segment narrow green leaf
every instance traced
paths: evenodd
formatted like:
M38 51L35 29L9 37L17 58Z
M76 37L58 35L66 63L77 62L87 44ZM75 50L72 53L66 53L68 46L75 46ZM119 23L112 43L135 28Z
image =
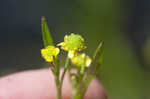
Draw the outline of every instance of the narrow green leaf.
M103 60L103 54L104 50L103 52L104 46L104 42L101 42L95 52L93 56L93 58L97 65L101 65Z
M103 56L104 42L101 42L95 52L93 56L92 64L91 65L88 69L86 73L86 75L84 75L84 79L81 85L82 93L82 94L86 94L85 93L88 87L91 82L95 77L97 74L101 64L102 64Z
M41 20L42 25L41 23L42 27L41 25L42 29L42 35L44 46L45 47L50 46L48 45L53 45L53 41L52 37L50 33L50 31L48 27L48 25L44 16L43 16Z
M101 42L97 48L93 56L93 58L92 63L87 72L89 74L96 75L96 73L97 73L99 69L101 64L102 64L103 58L103 54L104 50L103 52L104 46L104 42Z

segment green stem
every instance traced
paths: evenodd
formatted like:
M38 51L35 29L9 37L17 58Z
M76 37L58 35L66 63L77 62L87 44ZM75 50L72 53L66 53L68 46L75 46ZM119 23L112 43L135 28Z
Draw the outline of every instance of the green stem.
M59 76L55 76L55 80L57 91L57 99L61 99L61 88L62 88L59 80Z
M55 82L57 91L57 94L56 99L61 99L61 88L62 88L61 84L59 80L59 71L55 71L51 69L52 72L55 78Z
M60 78L60 71L59 61L56 56L56 58L55 58L54 56L54 60L53 64L54 64L56 68L55 67L55 72L54 77L55 75L55 81L56 85L57 93L56 99L62 99L61 94L62 86L59 76Z
M79 88L73 88L72 99L83 99L83 94L81 93Z
M68 69L68 73L69 75L68 76L69 76L69 79L72 86L72 99L83 99L84 94L82 93L82 89L81 88L82 77L76 78L76 76L71 74L71 72L70 72L70 68ZM74 76L74 77L73 76ZM72 77L73 77L73 78ZM75 78L74 78L75 77Z
M83 75L84 71L83 72L79 72L81 71L81 67L78 71L78 78L74 79L73 79L72 83L73 81L72 86L72 90L73 90L72 94L73 94L72 98L75 99L83 99L84 95L85 95L84 92L85 86L84 85L86 84L83 83L84 73ZM84 68L83 67L83 69L84 69Z
M70 64L70 60L68 56L67 56L65 64L64 70L61 77L61 86L63 83L64 77L67 71Z

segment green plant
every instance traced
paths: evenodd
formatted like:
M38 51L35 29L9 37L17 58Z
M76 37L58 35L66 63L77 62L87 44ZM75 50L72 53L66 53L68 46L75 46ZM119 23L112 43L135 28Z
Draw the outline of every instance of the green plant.
M58 55L60 52L60 48L56 47L53 42L53 40L51 36L50 31L47 24L45 17L42 17L42 35L43 39L44 47L41 51L42 56L50 65L51 70L55 78L55 81L57 89L57 99L61 99L61 94L62 86L65 74L68 72L71 85L72 85L72 99L82 99L89 85L93 78L95 78L98 71L102 63L103 55L103 42L100 43L93 56L93 58L91 58L87 55L85 53L81 53L82 50L86 49L84 39L81 35L73 33L64 37L64 41L58 44L57 45L57 46L61 46L61 49L68 52L67 57L64 66L62 66L63 70L62 76L61 74L60 76L60 71L61 69L59 61ZM72 69L76 70L74 71L76 72L72 72Z

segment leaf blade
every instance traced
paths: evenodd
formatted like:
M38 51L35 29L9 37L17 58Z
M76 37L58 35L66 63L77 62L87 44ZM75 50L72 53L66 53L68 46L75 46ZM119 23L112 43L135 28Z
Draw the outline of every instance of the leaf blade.
M103 52L104 48L104 42L100 42L100 43L95 52L93 56L93 59L91 65L88 70L87 73L91 75L96 76L97 73L103 61L103 57L104 51Z
M44 16L43 16L41 20L42 36L43 42L44 43L44 47L46 47L50 45L54 45L53 42L53 41L50 31L48 27L48 25Z
M84 75L84 77L83 84L81 85L83 88L83 93L85 93L91 81L95 78L97 74L101 64L102 64L103 59L103 55L104 51L103 52L104 46L104 42L101 42L97 48L93 56L93 60L91 65L88 69L86 73L86 75Z
M101 42L96 50L94 56L93 54L93 58L97 63L99 65L101 65L103 60L104 48L104 42Z

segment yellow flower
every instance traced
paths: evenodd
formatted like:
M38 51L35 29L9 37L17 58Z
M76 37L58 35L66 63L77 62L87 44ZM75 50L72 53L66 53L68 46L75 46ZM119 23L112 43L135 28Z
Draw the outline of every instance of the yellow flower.
M60 45L62 49L69 52L68 53L69 58L73 58L76 52L79 51L80 51L86 48L86 46L85 46L83 37L77 34L71 33L72 34L68 36L67 34L64 38L64 42L62 42L59 44L58 45L59 47Z
M84 54L79 54L76 56L75 56L71 59L73 64L77 66L82 66L83 65L87 67L89 67L92 61L89 56L88 56L83 53Z
M48 46L48 47L41 49L41 53L43 58L48 62L53 62L54 59L52 58L57 57L57 55L58 55L60 51L58 47L57 49L55 46Z

